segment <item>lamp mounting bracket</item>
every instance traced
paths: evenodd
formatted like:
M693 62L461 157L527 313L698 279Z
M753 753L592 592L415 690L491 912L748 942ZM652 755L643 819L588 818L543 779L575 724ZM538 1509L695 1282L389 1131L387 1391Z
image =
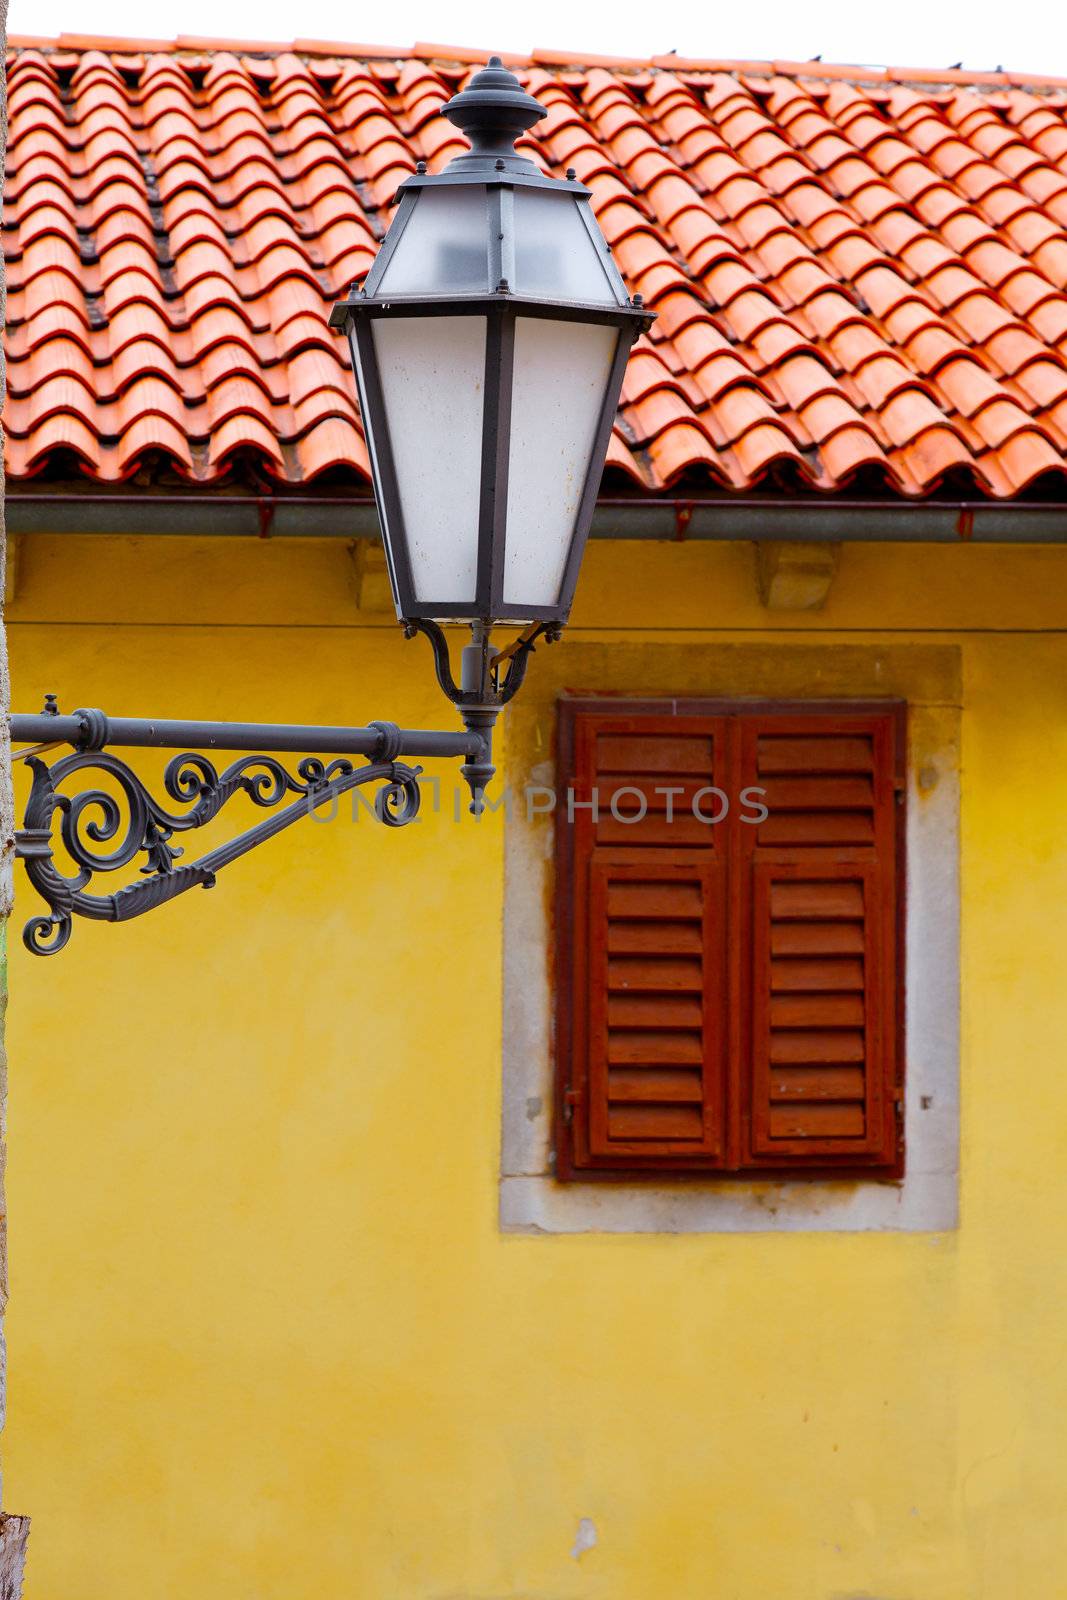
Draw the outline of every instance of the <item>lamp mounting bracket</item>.
M464 648L460 685L453 678L445 633L436 623L421 620L404 625L407 636L421 632L430 639L439 684L461 715L464 731L407 730L384 720L353 727L114 718L93 707L62 714L52 693L39 714L9 716L10 735L33 777L21 827L15 832L15 851L49 910L28 919L22 940L36 954L54 954L68 943L76 915L98 921L125 922L198 887L210 888L226 866L307 816L331 815L341 795L367 785L377 786L372 811L389 827L405 826L419 814L421 768L401 758L459 758L475 817L484 809L484 789L493 776L492 735L497 715L520 688L536 639L559 637L556 624L532 623L502 652L490 645L488 624L472 625L473 642ZM238 795L273 815L187 863L175 838L208 825ZM175 750L161 777L166 800L156 800L143 779L114 751L133 747ZM140 875L107 895L92 892L98 876L131 868L138 860ZM91 785L79 789L69 781L91 773ZM217 752L237 755L220 770ZM63 746L69 752L51 761L42 758ZM281 758L297 754L294 772ZM56 865L57 845L67 865Z
M529 625L512 644L499 651L490 645L488 625L475 624L472 628L473 640L463 651L463 685L457 685L453 676L447 640L443 628L433 621L419 618L403 622L405 637L411 638L420 633L430 641L438 683L442 691L453 704L461 708L478 706L500 710L514 697L524 680L529 660L540 637L550 644L559 640L562 625L552 622L540 622ZM506 662L508 671L502 676L500 670Z

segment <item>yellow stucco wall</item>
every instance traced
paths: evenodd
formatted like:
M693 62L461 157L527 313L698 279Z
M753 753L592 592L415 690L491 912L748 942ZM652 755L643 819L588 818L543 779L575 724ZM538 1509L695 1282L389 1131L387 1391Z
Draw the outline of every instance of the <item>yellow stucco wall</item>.
M11 942L9 1185L12 1285L4 1505L33 1515L26 1600L284 1600L317 1594L391 1600L1038 1600L1067 1594L1062 1308L1067 1287L1067 551L849 547L823 614L772 616L759 607L748 547L600 544L590 551L575 618L575 643L703 643L959 645L962 664L963 1225L945 1234L503 1237L499 1230L501 818L455 826L447 811L394 834L364 820L298 828L183 900L125 928L80 924L66 953L36 961ZM43 691L119 713L448 725L422 640L405 645L385 616L360 616L349 557L340 543L38 539L26 539L9 619L15 704L34 710ZM581 1517L593 1519L599 1542L576 1561L570 1554ZM35 908L20 876L16 921Z

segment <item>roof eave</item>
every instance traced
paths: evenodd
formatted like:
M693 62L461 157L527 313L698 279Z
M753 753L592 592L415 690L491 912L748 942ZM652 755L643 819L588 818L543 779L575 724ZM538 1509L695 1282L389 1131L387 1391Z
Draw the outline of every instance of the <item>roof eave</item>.
M593 538L686 541L752 541L1067 544L1067 502L1031 501L857 499L804 497L795 499L759 494L733 497L602 497L597 503L592 530ZM378 538L379 528L373 500L318 494L232 495L227 494L98 492L85 489L26 489L7 494L6 526L10 534L69 534L174 536Z

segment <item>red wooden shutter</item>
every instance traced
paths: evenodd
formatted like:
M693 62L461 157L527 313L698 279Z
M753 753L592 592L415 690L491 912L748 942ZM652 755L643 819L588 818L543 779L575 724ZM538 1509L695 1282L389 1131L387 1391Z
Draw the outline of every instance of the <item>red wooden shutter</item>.
M856 1171L893 1176L901 1166L902 845L903 707L814 705L769 711L744 703L586 704L561 708L557 922L559 1105L557 1174ZM763 821L752 821L759 801L768 809Z
M897 997L898 931L897 852L897 716L891 711L864 715L758 715L742 718L741 781L765 789L766 821L741 828L742 918L747 924L749 1004L742 1028L740 1090L744 1130L742 1163L782 1168L831 1167L839 1164L893 1166L898 1148Z
M560 965L570 1001L566 1027L564 1101L571 1123L561 1166L665 1170L721 1162L724 1141L725 835L693 811L694 797L704 818L714 818L720 802L706 790L723 781L724 724L720 718L588 713L574 717L573 824L567 822L567 796L559 796L560 841L570 854L569 889L560 904L562 943L571 956Z

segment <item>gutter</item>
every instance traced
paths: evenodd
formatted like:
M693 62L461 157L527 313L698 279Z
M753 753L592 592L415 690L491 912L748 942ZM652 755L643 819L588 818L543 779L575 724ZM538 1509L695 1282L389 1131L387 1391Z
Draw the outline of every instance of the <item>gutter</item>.
M593 538L683 541L749 541L1067 544L1067 502L863 499L739 495L730 497L602 497L597 503L592 526ZM14 534L98 534L150 536L297 537L380 538L374 502L368 498L304 495L155 494L107 493L87 490L7 493L7 532Z

